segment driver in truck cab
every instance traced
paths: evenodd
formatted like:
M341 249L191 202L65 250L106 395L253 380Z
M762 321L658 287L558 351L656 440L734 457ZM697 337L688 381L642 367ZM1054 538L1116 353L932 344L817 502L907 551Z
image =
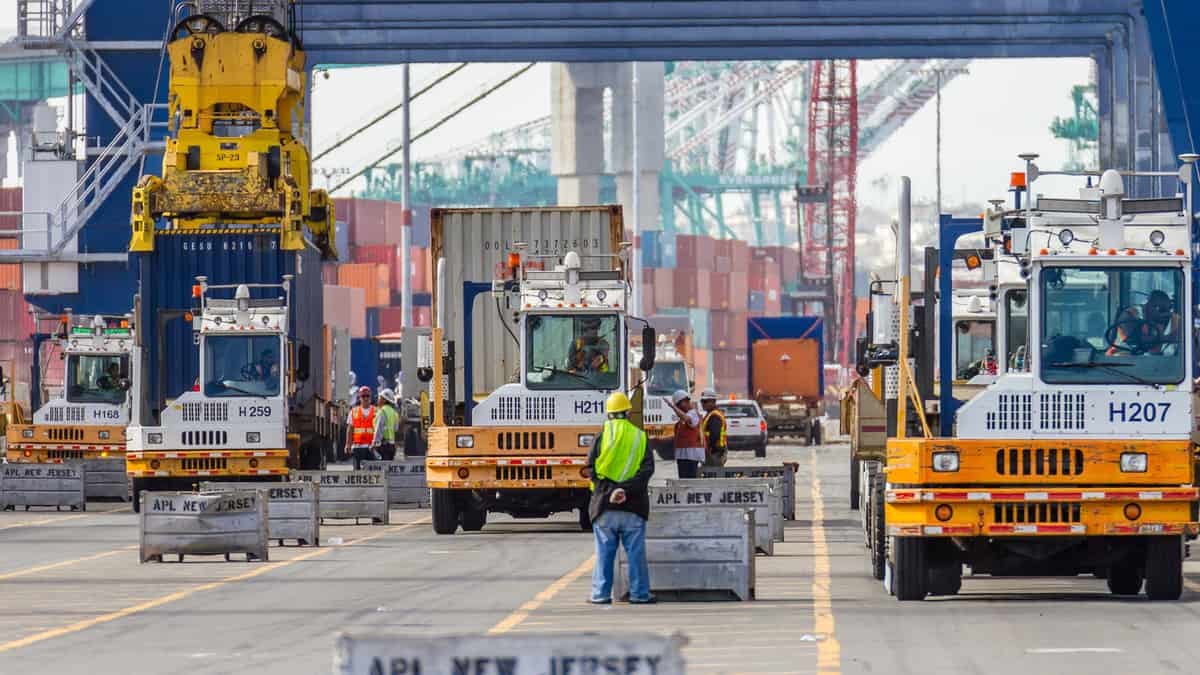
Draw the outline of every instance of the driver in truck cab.
M1123 351L1134 349L1139 353L1162 354L1169 346L1176 346L1180 343L1181 327L1179 314L1174 311L1174 303L1168 294L1160 290L1153 290L1149 295L1146 302L1140 307L1136 306L1130 307L1118 317L1114 324L1115 336L1107 351L1107 355L1116 355Z
M589 318L582 320L583 334L574 340L571 347L569 371L575 373L605 373L610 371L609 360L610 345L599 334L602 320L595 318Z

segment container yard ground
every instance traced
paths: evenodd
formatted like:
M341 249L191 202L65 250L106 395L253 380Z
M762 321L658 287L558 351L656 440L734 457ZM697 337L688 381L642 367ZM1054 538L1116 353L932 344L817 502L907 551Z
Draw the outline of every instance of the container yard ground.
M549 633L575 631L684 633L691 640L685 651L691 673L944 673L1189 672L1200 659L1200 649L1192 638L1200 605L1200 562L1187 562L1187 589L1179 603L1113 599L1101 580L966 579L960 597L898 604L869 575L857 513L846 510L845 445L811 448L775 445L766 461L736 454L737 463L798 461L797 516L772 557L758 557L758 600L745 603L664 603L648 607L585 605L592 541L578 532L572 515L545 521L514 521L496 516L480 534L433 535L425 510L393 510L391 526L324 525L322 548L273 547L268 564L195 558L183 563L137 564L137 521L126 504L94 504L87 513L0 512L0 672L104 673L241 672L301 673L329 671L335 632L362 630L414 635L449 633ZM656 483L674 475L672 463L660 462Z

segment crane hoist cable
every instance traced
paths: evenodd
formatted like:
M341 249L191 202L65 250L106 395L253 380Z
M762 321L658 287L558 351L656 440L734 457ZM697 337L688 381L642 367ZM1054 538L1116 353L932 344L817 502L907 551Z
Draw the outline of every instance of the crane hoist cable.
M535 66L537 62L530 62L499 82L469 100L435 122L430 126L411 137L409 141L410 144L431 133L470 107L486 98ZM360 170L348 176L329 190L330 195L337 191L402 150L403 146L399 145L384 154Z
M403 107L405 103L401 102L380 113L364 124L343 138L339 139L332 144L315 155L313 162L319 160ZM469 64L464 62L457 65L441 74L433 80L410 96L409 101L414 101L420 96L464 69Z

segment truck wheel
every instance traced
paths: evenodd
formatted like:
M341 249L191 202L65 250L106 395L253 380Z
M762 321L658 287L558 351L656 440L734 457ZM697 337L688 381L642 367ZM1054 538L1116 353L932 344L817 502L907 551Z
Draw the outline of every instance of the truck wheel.
M1179 537L1171 536L1149 537L1146 542L1145 591L1149 600L1176 600L1181 597L1183 585L1183 565L1182 543Z
M877 580L884 580L887 557L887 541L885 517L885 504L884 495L885 483L883 474L875 474L869 487L869 502L871 510L869 539L870 537L872 576Z
M928 590L930 595L947 596L957 595L961 589L962 581L962 565L956 562L944 563L929 568Z
M146 488L144 479L133 478L131 482L132 508L134 513L140 513L140 495Z
M487 516L487 512L485 508L481 507L464 508L460 515L462 528L464 532L474 532L482 530L486 524Z
M918 537L896 537L895 542L895 554L893 583L896 597L901 601L919 601L924 599L927 594L928 567L926 561L926 540Z
M592 532L593 528L588 505L586 504L578 508L578 520L581 531L588 532Z
M850 463L850 510L858 510L860 506L861 485L860 487L861 469L860 461L852 455Z
M1130 596L1138 594L1144 581L1141 571L1134 565L1127 562L1112 565L1108 570L1107 579L1107 586L1112 594L1122 596Z
M446 489L435 489L431 490L432 494L431 501L433 530L438 534L446 535L453 534L457 531L459 523L459 515L456 497L453 491Z
M822 431L820 423L816 421L811 423L810 440L812 445L820 445L822 442Z
M767 450L765 442L763 445L755 446L754 451L754 456L758 458L765 458L767 455Z

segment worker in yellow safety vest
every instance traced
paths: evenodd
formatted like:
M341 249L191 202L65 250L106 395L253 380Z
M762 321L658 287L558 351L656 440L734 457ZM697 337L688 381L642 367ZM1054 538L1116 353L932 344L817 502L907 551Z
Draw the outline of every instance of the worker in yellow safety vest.
M727 458L726 423L724 415L717 406L717 395L713 389L706 389L700 394L701 405L706 413L701 423L701 432L706 450L705 464L709 466L724 466Z
M401 425L401 417L396 407L397 402L395 394L392 389L384 388L379 393L379 406L377 410L374 428L372 446L382 459L388 461L394 460L396 455L396 441Z
M646 433L627 419L632 406L625 393L613 392L606 401L607 418L601 432L595 439L588 457L592 494L587 511L593 528L596 551L590 602L594 604L611 604L614 567L618 546L623 546L628 559L629 577L629 601L633 604L646 604L656 602L649 589L649 572L645 549L645 535L649 506L648 482L654 471L653 453L648 453Z
M357 403L350 411L348 419L348 425L350 429L350 448L355 470L360 470L362 461L379 458L372 446L373 442L377 410L372 403L373 399L371 389L365 385L358 389Z

